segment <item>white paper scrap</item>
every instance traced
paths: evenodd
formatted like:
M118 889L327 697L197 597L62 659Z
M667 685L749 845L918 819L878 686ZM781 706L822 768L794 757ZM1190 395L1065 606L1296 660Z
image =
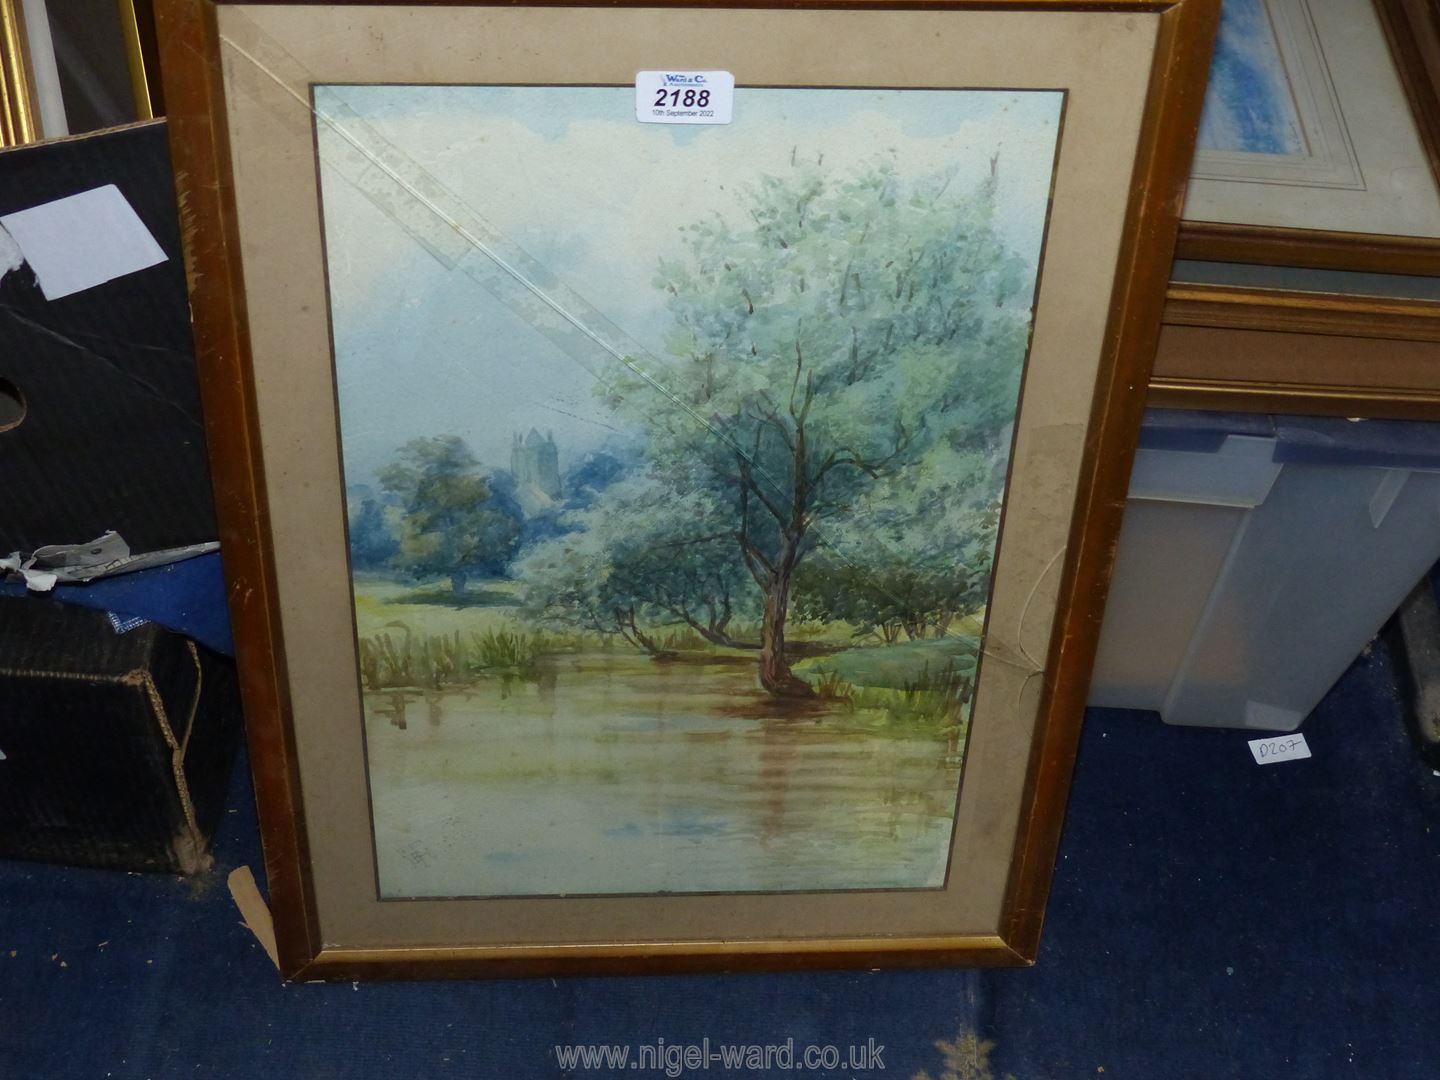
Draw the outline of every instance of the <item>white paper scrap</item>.
M0 227L0 281L4 278L7 273L18 269L24 264L24 257L18 245L4 229Z
M636 77L636 119L645 123L686 124L729 124L732 120L735 83L732 73L724 71L640 71Z
M1295 734L1262 739L1249 740L1248 744L1257 764L1269 764L1281 761L1306 759L1312 756L1305 738L1303 734Z
M117 187L110 184L0 217L0 225L10 234L31 267L47 300L53 301L166 261L165 253Z
M21 570L27 589L36 592L49 592L54 589L58 581L58 575L52 572L32 570L27 568Z

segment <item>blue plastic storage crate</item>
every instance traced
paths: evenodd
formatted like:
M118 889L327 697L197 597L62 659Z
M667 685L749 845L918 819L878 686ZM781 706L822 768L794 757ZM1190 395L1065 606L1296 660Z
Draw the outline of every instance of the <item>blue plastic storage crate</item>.
M1142 431L1090 697L1091 705L1157 710L1168 723L1290 732L1299 725L1440 555L1440 424L1150 410Z

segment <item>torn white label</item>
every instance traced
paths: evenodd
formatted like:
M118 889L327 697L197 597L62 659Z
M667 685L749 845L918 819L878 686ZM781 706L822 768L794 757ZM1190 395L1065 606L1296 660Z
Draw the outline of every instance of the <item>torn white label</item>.
M52 301L166 261L165 254L118 188L111 184L0 217L0 222L32 268L45 298Z
M640 71L636 77L636 117L639 122L677 124L729 124L732 119L735 81L732 74L725 71L683 72L675 71Z
M55 588L59 576L53 572L35 570L27 568L21 571L23 575L27 589L36 592L50 592Z
M24 257L18 245L5 229L0 228L0 282L11 271L19 269L24 264Z
M2 749L0 752L0 761L7 760L7 756Z
M28 589L39 592L47 592L54 588L58 578L55 574L45 571L38 571L33 568L34 560L25 558L17 552L0 559L0 579L10 572L19 576L24 580Z
M49 591L58 583L88 582L103 577L172 563L217 550L218 542L208 542L134 555L124 538L112 530L85 544L64 544L41 547L28 554L17 552L0 558L0 579L8 572L22 576L30 589L37 591Z
M1299 733L1271 738L1250 740L1248 744L1257 764L1268 764L1283 761L1304 759L1312 756L1304 735Z

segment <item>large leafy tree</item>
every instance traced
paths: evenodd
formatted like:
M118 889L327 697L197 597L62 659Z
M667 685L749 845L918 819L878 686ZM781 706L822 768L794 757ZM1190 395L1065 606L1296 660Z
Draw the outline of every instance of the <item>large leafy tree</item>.
M397 451L394 461L379 472L380 486L400 499L403 511L400 523L399 549L394 561L418 578L448 577L455 595L463 594L471 574L502 572L515 549L521 527L515 513L496 498L464 441L455 435L412 439Z
M997 163L975 191L955 191L949 175L907 184L886 159L846 177L815 164L799 163L743 192L737 216L715 216L687 227L682 257L661 262L655 284L666 292L673 321L668 360L651 369L629 358L609 375L605 390L613 406L646 434L649 466L659 476L696 469L712 498L726 509L730 533L762 602L760 682L774 694L807 695L811 688L789 671L785 633L796 569L824 542L827 526L854 513L870 489L916 465L939 446L985 454L1012 417L1028 337L1031 272L1003 243L993 222Z
M955 619L980 612L987 599L1008 454L1009 426L995 432L992 447L972 446L958 448L943 439L908 469L873 485L857 502L852 513L826 529L826 543L796 574L797 609L806 617L849 622L862 634L873 632L885 642L946 635ZM965 432L965 442L973 442L973 432Z
M753 588L733 539L733 522L707 489L674 476L666 482L646 472L609 486L589 509L565 515L564 523L573 531L532 548L516 566L516 576L525 582L525 605L550 621L621 637L654 654L662 651L648 628L658 625L686 625L712 644L733 647L747 647L729 634L733 618L752 613Z

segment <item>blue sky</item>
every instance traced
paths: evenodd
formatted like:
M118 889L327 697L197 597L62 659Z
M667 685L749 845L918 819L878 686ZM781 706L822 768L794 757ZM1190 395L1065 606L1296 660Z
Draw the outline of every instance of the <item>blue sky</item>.
M1198 144L1201 150L1292 155L1306 153L1304 137L1273 26L1263 0L1223 0L1222 18L1210 75Z
M737 215L736 190L787 167L791 154L817 156L842 173L892 153L903 176L918 179L953 170L955 185L972 186L988 171L991 154L1000 153L999 224L1012 246L1033 265L1038 259L1062 98L1056 92L737 89L734 123L723 126L654 125L634 121L634 88L408 87L317 87L315 99L319 113L342 102L499 231L645 348L660 353L666 324L663 296L652 284L657 259L679 253L680 228L708 214ZM326 141L337 137L321 125L322 173L342 427L349 483L366 483L397 446L416 435L450 433L463 436L488 467L506 466L512 430L554 429L563 465L615 435L608 413L594 400L588 366L538 334L468 275L445 268L323 163Z

